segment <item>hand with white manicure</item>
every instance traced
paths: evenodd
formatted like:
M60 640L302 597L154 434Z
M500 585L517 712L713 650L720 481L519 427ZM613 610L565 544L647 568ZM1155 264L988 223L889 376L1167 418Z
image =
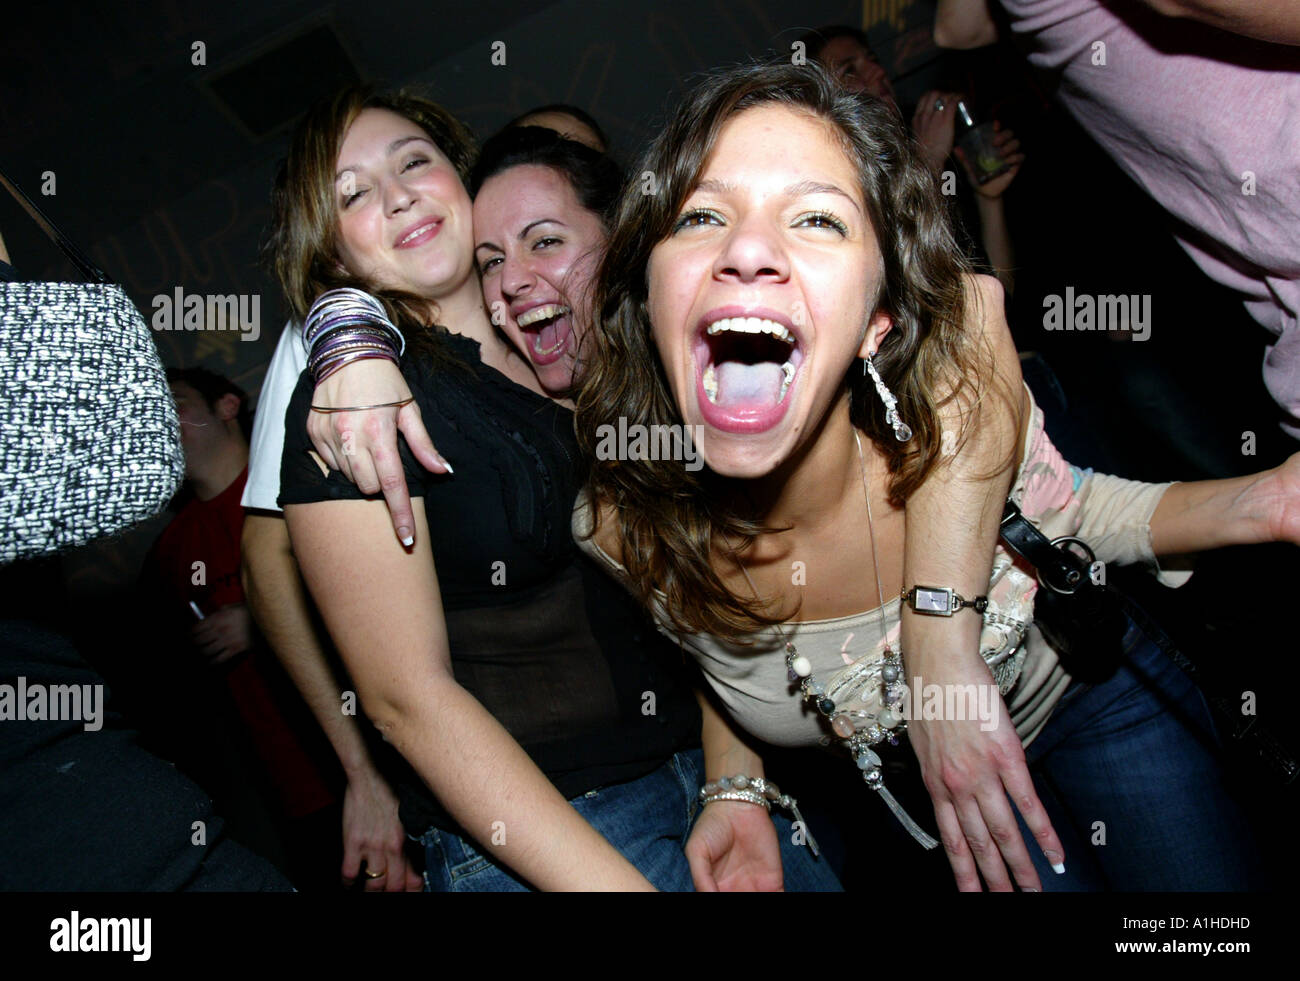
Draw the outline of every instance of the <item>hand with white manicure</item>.
M409 548L414 542L415 523L397 444L397 433L401 431L414 457L433 473L454 473L450 464L439 454L427 432L417 402L409 401L405 405L355 411L309 412L308 432L316 451L331 469L339 470L365 494L383 492L397 537ZM311 404L333 409L367 405L384 405L411 400L411 392L397 365L387 360L372 359L353 362L337 370L316 387Z

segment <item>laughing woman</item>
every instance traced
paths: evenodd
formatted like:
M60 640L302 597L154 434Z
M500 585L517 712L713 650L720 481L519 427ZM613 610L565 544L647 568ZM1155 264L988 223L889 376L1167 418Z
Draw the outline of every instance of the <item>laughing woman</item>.
M305 371L288 409L280 496L301 570L359 693L366 714L411 766L398 782L402 824L425 847L427 887L438 891L692 888L684 849L698 785L700 715L679 659L622 589L576 549L570 533L571 506L583 481L570 410L552 398L569 384L543 384L532 363L507 344L489 319L475 266L471 204L464 185L474 148L463 128L439 107L418 98L349 92L308 115L292 142L275 222L277 268L287 299L301 318L326 290L352 288L383 297L385 313L406 335L402 382L457 472L425 472L407 451L401 457L414 498L406 547L392 533L386 508L311 454L305 430L309 415L352 418L353 412L314 413L313 376ZM604 243L600 218L566 234L573 262ZM606 176L594 198L612 199L619 183ZM603 173L593 152L580 173ZM341 369L354 379L364 360Z
M737 730L734 759L749 780L763 776L761 756L738 746L743 733L784 748L841 744L849 750L843 779L860 774L922 843L932 844L889 795L877 749L909 727L944 844L961 888L1010 888L1001 855L1021 888L1226 889L1245 887L1252 859L1214 759L1168 706L1208 727L1205 705L1194 687L1134 625L1124 638L1126 662L1110 681L1092 687L1074 683L1032 622L1035 581L988 537L992 574L972 586L919 577L904 547L944 552L944 538L916 539L912 506L964 444L1017 400L998 398L991 360L967 328L972 308L1001 308L997 284L971 276L949 233L937 187L885 105L845 94L819 68L775 65L719 72L694 88L637 169L657 175L657 195L625 194L597 293L600 324L577 414L579 440L593 457L599 427L623 416L630 424L702 427L703 474L666 461L596 462L590 483L597 522L579 513L578 532L596 531L589 547L622 576L694 656ZM1039 409L1024 413L1011 496L1050 537L1079 534L1109 563L1155 562L1155 555L1265 540L1300 541L1300 455L1281 469L1241 480L1171 485L1139 484L1072 468L1050 446ZM1104 815L1111 841L1104 850L1045 837L1041 818L1018 830L1001 787L987 791L935 732L958 730L1007 757L1009 767L1055 784L1063 806L1051 808L1052 826L1063 835ZM980 632L980 672L958 677L915 662L906 628L925 599L912 588L954 586L972 608L929 623ZM989 722L903 721L903 684L916 677L999 686ZM732 829L737 808L700 819L719 843L712 859L722 864L741 843L776 862L769 831ZM1023 815L1037 810L1029 784L1006 784ZM953 403L964 410L965 432L948 424ZM1033 838L1031 874L1017 867Z
M530 362L541 384L552 395L564 397L589 359L580 338L590 319L586 278L592 272L591 251L576 247L582 240L603 249L603 207L591 200L592 181L575 176L554 150L528 146L526 137L504 135L489 142L475 174L476 249L485 295L495 321ZM922 580L946 582L969 594L985 580L995 531L1010 478L1010 466L997 467L1014 450L1019 404L1009 401L1010 412L987 412L978 433L911 497L909 514L914 531L905 547L907 564ZM709 804L687 847L697 889L779 888L834 888L824 867L791 843L786 814L758 820L743 802L721 799ZM405 482L424 480L399 462L394 433L400 428L415 456L436 472L439 466L412 406L312 416L313 441L319 453L371 494L383 488L399 539L409 535L413 522L401 489ZM918 722L913 739L928 735L932 753L960 761L970 779L966 790L985 799L974 820L1013 822L1002 787L1016 787L1016 801L1044 848L1058 855L1060 846L1026 775L1016 771L1016 734L996 733L993 740L971 726L934 723L926 733ZM937 624L922 622L904 626L911 662L931 677L978 683L988 674L977 654L978 633L972 623ZM326 407L399 402L411 394L400 372L385 362L364 362L344 368L320 384L313 401ZM713 700L706 700L704 734L706 775L713 779L731 773L748 756ZM1004 325L993 307L973 312L971 330L989 338L992 367L1006 388L1018 383L1018 362ZM1024 845L1017 837L987 863L1005 861L1018 882L1032 884L1037 878ZM956 397L935 413L938 421L953 426L962 404ZM737 847L736 834L749 826L759 832L760 847ZM935 538L946 542L942 550L921 547ZM952 658L953 645L970 652L969 658ZM779 849L786 861L779 867L769 860Z

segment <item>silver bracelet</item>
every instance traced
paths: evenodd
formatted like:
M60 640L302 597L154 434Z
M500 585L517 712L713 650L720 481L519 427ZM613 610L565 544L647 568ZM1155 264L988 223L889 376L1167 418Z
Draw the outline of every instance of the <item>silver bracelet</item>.
M761 777L753 778L741 774L731 777L723 777L715 781L705 783L698 792L702 807L715 800L736 800L764 806L770 812L772 803L791 812L798 827L804 835L807 843L814 856L819 856L819 850L809 828L799 812L796 800L788 794L783 794L774 782Z
M734 790L721 792L701 798L701 804L706 805L718 800L746 802L764 807L770 814L770 804L762 795L749 791L739 791Z

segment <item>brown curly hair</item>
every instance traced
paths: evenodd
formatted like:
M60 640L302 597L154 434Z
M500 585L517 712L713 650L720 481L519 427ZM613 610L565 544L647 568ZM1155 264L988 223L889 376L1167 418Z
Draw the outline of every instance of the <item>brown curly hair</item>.
M988 343L975 343L965 328L968 300L962 283L971 266L957 246L935 177L922 161L897 111L880 100L845 92L819 64L753 63L708 74L688 92L666 127L647 149L622 199L596 290L597 327L592 338L594 356L576 405L577 437L592 467L587 500L598 525L602 513L614 514L623 563L642 602L651 605L659 589L675 629L737 640L780 618L765 614L759 601L734 597L713 568L716 555L736 555L767 529L730 502L719 478L706 469L696 474L671 461L598 460L599 427L625 417L629 427L682 423L652 341L646 307L648 259L655 246L668 237L724 126L735 115L762 104L784 106L830 122L855 169L883 258L884 276L877 304L894 322L873 361L915 435L906 445L896 441L871 383L854 365L846 375L852 421L884 454L891 474L889 493L900 504L922 484L940 457L940 409L956 398L962 421L958 450L970 433L984 392L991 387L993 361Z

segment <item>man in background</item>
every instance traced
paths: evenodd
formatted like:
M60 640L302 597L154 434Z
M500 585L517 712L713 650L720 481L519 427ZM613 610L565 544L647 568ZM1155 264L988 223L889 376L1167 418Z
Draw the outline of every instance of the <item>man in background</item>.
M214 797L226 794L233 835L245 831L250 846L286 863L286 872L300 889L338 887L334 873L341 820L336 771L299 697L256 630L246 603L240 577L240 545L244 516L240 502L247 476L249 417L243 392L225 378L203 369L170 369L168 378L177 406L186 464L182 506L150 551L143 581L160 613L165 659L179 657L181 664L159 664L160 673L185 679L186 696L206 705L205 712L177 714L174 695L169 725L199 756L199 781L209 780ZM209 729L219 719L228 742ZM267 810L278 827L268 828Z

